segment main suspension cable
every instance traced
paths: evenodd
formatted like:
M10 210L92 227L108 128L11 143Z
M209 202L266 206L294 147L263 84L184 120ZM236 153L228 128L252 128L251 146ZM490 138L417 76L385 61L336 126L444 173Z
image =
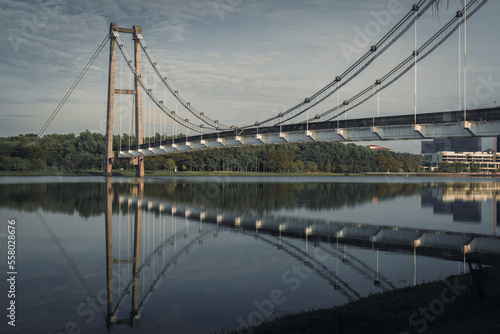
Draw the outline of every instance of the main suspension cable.
M114 32L113 36L116 40L120 50L122 54L125 58L130 69L140 81L141 85L152 100L163 112L176 122L181 125L196 132L202 132L201 125L190 122L189 119L184 119L178 116L175 111L166 106L164 101L160 100L138 72L131 59L125 49L123 44L120 39L118 32Z
M42 128L35 139L33 140L33 144L37 142L41 137L56 116L76 88L79 83L83 78L94 62L99 55L102 50L107 43L109 35L109 32L94 53L89 61L75 81L51 115Z
M145 43L142 37L143 36L139 36L140 44L150 63L152 65L160 79L164 84L172 95L180 102L183 107L196 117L201 120L206 124L213 128L218 129L222 128L228 130L232 129L233 127L222 123L206 115L197 108L190 103L187 99L183 97L171 82L161 69L158 64L153 57Z
M437 0L420 0L386 35L382 37L380 41L371 47L369 51L366 53L345 71L331 82L320 90L300 103L284 112L263 121L250 125L243 126L239 128L247 128L264 124L292 113L292 115L281 122L287 122L296 117L304 113L306 109L310 109L319 104L336 92L339 89L346 85L355 78L369 66L374 60L380 56L409 30L415 24L414 16L416 15L417 21Z
M458 13L463 13L466 9L464 8L456 14L456 16L452 19L441 29L417 50L413 51L419 55L417 63L423 60L449 38L459 27L457 22L460 18ZM416 55L412 54L380 79L376 80L376 85L380 85L384 82L384 86L377 91L381 91L389 86L400 78L416 65L413 61ZM373 86L371 85L353 97L319 115L317 115L308 121L317 121L323 117L341 109L341 107L356 103L356 104L348 109L352 109L366 102L370 97L368 94ZM468 15L467 19L473 16L488 0L482 0L478 3L479 0L473 0L467 6L467 10L471 9L474 5L478 5ZM327 120L332 120L345 113L345 110L340 112ZM305 124L305 121L300 122Z

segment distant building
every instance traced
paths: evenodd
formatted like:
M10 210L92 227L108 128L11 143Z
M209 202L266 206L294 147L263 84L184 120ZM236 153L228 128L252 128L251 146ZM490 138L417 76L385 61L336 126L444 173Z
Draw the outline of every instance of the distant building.
M495 170L500 168L500 153L476 152L454 152L446 151L442 152L433 153L426 156L432 168L437 168L442 162L452 164L456 162L464 164L469 168L469 164L473 163L479 166L480 169L489 170Z
M431 141L421 141L421 154L429 154L441 152L477 152L481 151L481 138L473 137L471 138L463 138L441 139L435 139Z
M393 151L392 149L378 146L379 145L368 145L365 147L373 151L378 151L382 150L389 151Z
M496 153L498 150L498 144L500 137L500 136L496 136L498 137L494 137L494 147L493 149Z

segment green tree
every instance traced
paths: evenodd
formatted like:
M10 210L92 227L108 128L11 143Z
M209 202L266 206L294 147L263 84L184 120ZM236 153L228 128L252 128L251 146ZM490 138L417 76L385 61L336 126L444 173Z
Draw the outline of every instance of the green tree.
M23 172L29 169L29 160L25 158L15 157L14 156L11 160L10 169L16 171L21 171Z
M480 165L476 163L470 163L469 168L470 168L470 172L476 173L480 171Z
M307 161L305 164L305 171L308 172L316 172L318 167L316 163L311 161Z
M295 151L289 147L287 146L280 146L275 152L274 158L276 159L276 167L278 172L289 172L293 167L294 160L295 156Z
M12 158L8 155L7 155L0 157L0 168L5 171L9 170L11 166L11 162Z
M466 171L467 168L465 164L460 162L454 162L452 165L452 170L457 173L460 173Z
M305 163L303 161L299 160L295 162L295 171L301 173L303 173L305 170Z
M451 164L447 162L441 162L439 165L438 171L441 172L452 172L453 170Z
M36 158L35 159L31 159L29 163L30 163L29 168L31 170L37 171L38 170L43 170L45 165L44 161L42 159Z
M174 159L170 158L167 158L165 161L164 168L170 172L172 172L175 168L175 163Z
M243 154L239 156L237 160L238 161L238 165L240 165L242 169L244 169L247 173L249 164L253 162L253 159L247 154Z

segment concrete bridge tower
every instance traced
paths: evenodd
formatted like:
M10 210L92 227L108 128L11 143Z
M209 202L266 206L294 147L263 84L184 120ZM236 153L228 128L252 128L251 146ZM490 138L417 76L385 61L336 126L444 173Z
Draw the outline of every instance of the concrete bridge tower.
M142 101L140 77L141 71L140 48L140 39L142 34L142 30L141 26L134 25L132 29L126 28L119 28L116 23L110 23L110 47L109 68L108 91L107 119L106 124L106 158L104 176L112 176L112 167L115 157L113 149L113 135L114 113L114 98L115 94L128 94L135 95L135 129L136 145L143 145ZM138 75L136 74L134 90L116 89L115 86L116 47L116 34L121 33L129 33L133 35L134 45L134 60ZM130 160L136 167L136 176L140 177L144 177L144 157L138 157Z

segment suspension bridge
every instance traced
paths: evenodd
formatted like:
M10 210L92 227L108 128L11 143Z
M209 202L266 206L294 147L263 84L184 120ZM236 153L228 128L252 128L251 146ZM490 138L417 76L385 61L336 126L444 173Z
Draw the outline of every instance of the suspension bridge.
M114 160L127 161L136 167L136 176L144 177L144 157L149 156L237 146L323 141L351 142L356 141L401 140L465 137L492 137L500 135L500 108L467 109L467 70L466 61L467 21L486 4L489 0L468 0L439 30L423 43L417 44L417 21L436 4L436 0L420 0L376 43L346 70L319 90L288 109L249 124L231 125L217 119L216 115L209 115L196 107L176 88L154 58L143 37L142 27L137 25L130 28L119 27L116 23L111 23L108 34L75 84L79 82L97 56L109 41L110 46L107 114L106 121L106 160L105 175L111 176ZM460 35L464 30L464 60L460 59L462 47L459 43L459 106L457 110L419 113L417 89L418 63L434 52L457 31ZM340 93L351 81L359 76L401 38L414 27L415 45L407 57L382 76L368 83L364 89L346 99L340 100ZM414 113L388 116L380 114L380 92L397 82L413 69L414 73ZM116 95L131 97L132 105L128 118L129 143L122 143L123 107L117 108L120 114L115 118L115 99ZM360 106L368 101L373 101L373 117L356 118ZM120 74L124 68L130 74L129 87L125 90L122 76L117 80L117 48L120 53ZM133 42L133 58L129 56L127 49L121 39L120 34L131 34ZM120 123L120 147L118 152L113 151L113 138L116 123ZM67 94L38 136L43 132L67 98ZM171 123L172 134L167 141L162 134L155 140L157 132L166 134ZM149 138L145 141L145 124L153 134L153 141ZM168 107L167 96L175 103L176 108ZM141 54L145 55L147 61L141 65ZM188 135L178 138L182 130ZM177 111L177 103L181 106L183 111Z

